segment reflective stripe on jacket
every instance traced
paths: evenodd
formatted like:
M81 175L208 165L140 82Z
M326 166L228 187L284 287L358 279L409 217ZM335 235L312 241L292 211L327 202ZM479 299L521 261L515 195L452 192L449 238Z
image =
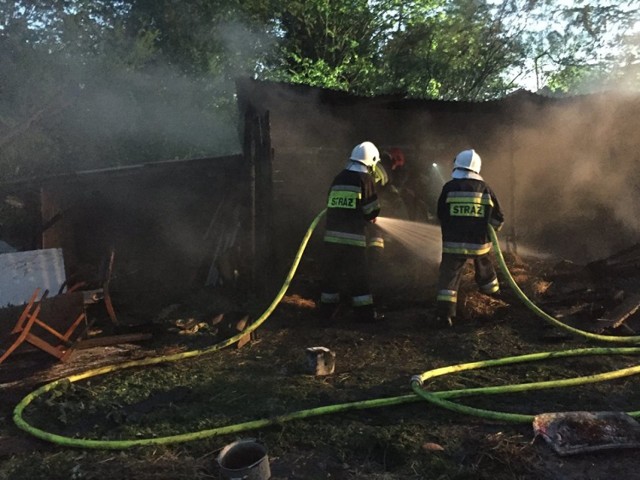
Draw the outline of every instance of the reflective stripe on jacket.
M328 192L326 222L326 228L324 236L324 242L343 244L360 247L367 247L367 242L366 228L370 221L376 218L380 212L380 208L373 178L369 173L345 169L336 176Z
M444 185L438 201L438 217L442 228L443 253L456 254L474 256L486 254L491 250L491 244L486 225L491 224L497 231L503 226L504 218L498 200L488 185L482 180L467 178L453 179Z

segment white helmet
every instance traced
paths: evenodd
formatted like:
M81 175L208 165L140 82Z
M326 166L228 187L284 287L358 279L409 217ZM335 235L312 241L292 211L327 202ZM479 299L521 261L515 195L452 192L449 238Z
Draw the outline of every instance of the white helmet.
M368 167L372 168L379 162L380 158L379 152L376 146L372 142L366 141L353 148L350 158L351 160L359 162L367 166Z
M461 152L455 157L454 162L454 170L457 168L470 171L479 174L481 169L481 157L472 149L468 150L465 150Z

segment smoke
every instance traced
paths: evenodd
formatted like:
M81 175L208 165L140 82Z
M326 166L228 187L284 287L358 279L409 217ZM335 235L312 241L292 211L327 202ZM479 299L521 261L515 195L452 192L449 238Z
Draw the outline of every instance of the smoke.
M420 222L416 222L386 217L377 217L376 225L390 237L398 242L418 259L422 260L431 265L437 265L440 261L442 253L441 245L442 245L440 226Z
M104 37L90 42L70 42L50 48L39 44L14 52L19 39L6 37L0 39L0 56L8 67L3 74L3 97L0 103L0 110L5 121L0 124L0 139L11 138L11 142L0 144L0 165L9 167L20 177L152 162L170 159L219 156L241 152L234 79L254 75L256 58L267 55L272 47L265 32L256 32L239 23L215 24L203 22L203 31L191 32L203 44L213 49L197 58L203 65L183 68L156 49L153 36L133 40L115 34L111 38L108 27L103 29ZM15 126L16 133L3 131L9 125ZM7 178L13 174L6 167L3 176ZM196 55L188 49L186 55Z
M443 111L415 108L379 116L369 115L367 125L371 131L380 132L380 124L387 130L379 134L385 144L404 147L408 168L424 176L433 170L432 163L437 163L445 180L450 180L452 159L461 150L474 147L483 159L482 175L497 195L506 218L501 236L508 235L529 248L581 263L604 258L639 241L640 218L636 213L640 188L640 96L612 91L604 93L563 98L549 98L524 92L496 103L496 109L481 104L463 109L450 108ZM440 186L433 192L425 185L420 195L434 208Z
M389 110L370 103L307 87L277 84L264 89L259 101L276 112L272 117L272 143L276 150L273 175L275 196L279 203L275 213L277 225L288 225L287 236L296 231L295 243L311 220L324 206L328 184L344 165L352 146L364 140L371 140L379 146L399 146L403 148L412 177L434 175L433 161L438 164L446 181L449 177L452 158L461 150L474 147L483 158L482 175L497 195L507 220L502 235L515 235L515 240L533 250L548 252L569 260L586 262L605 257L636 242L640 228L640 220L635 213L640 180L638 169L640 154L637 132L640 126L639 98L615 93L555 99L521 97L519 101L503 103L505 110L487 113L483 108L468 111ZM418 194L433 208L441 186L423 184ZM295 230L290 214L293 210L302 226Z
M17 165L21 167L2 172L4 176L29 177L149 163L172 159L211 157L240 153L239 114L236 103L235 75L249 75L253 52L270 47L257 34L237 23L218 27L209 25L211 35L218 35L223 44L219 57L211 60L210 72L205 74L186 73L156 52L140 63L131 61L137 52L125 52L119 57L110 50L101 55L78 51L71 53L71 46L61 51L41 51L25 48L24 57L15 54L15 63L1 75L14 81L5 83L0 108L2 118L12 121L0 122L0 135L10 123L25 127L0 149L0 165ZM99 264L99 257L110 242L118 247L118 268L133 272L155 272L164 264L182 268L175 259L201 260L210 246L234 227L218 221L210 238L202 237L222 196L220 192L238 189L220 168L215 177L189 178L184 169L173 178L173 173L150 169L148 175L114 175L113 179L88 175L80 177L89 186L68 186L68 197L58 203L66 221L77 220L77 247L90 263ZM0 58L12 57L9 42L0 43ZM153 257L154 263L139 269L126 264L139 260L141 264ZM47 210L43 215L56 214Z
M83 158L93 158L96 164L106 166L150 162L176 158L189 158L221 155L240 152L240 145L235 124L237 117L228 83L225 79L186 75L167 64L158 64L141 71L122 70L110 72L107 76L101 76L102 66L97 66L96 71L82 71L83 83L73 107L68 112L67 130L64 134L87 148L92 155ZM108 157L100 153L106 150L111 153Z
M507 214L507 229L511 228L522 238L536 246L576 261L588 261L605 257L620 249L636 242L640 227L640 220L635 212L640 181L638 170L640 159L637 130L640 126L637 114L640 105L637 97L610 93L559 100L546 108L532 106L518 114L517 118L525 120L526 126L508 132L507 141L503 141L501 150L490 152L483 156L486 167L483 171L485 178L496 190Z

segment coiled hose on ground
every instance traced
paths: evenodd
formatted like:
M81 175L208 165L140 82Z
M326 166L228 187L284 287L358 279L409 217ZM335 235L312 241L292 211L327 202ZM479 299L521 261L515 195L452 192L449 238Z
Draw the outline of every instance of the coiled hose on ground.
M488 395L581 385L619 378L640 373L640 366L598 374L569 379L501 386L475 388L447 391L429 392L423 388L425 381L435 377L458 372L512 364L575 356L600 355L634 355L640 353L640 347L612 348L590 348L553 352L545 352L449 366L425 372L411 379L412 394L332 405L302 410L266 419L262 419L199 431L170 436L127 440L103 440L68 437L45 431L30 424L23 417L25 409L37 398L63 385L129 368L159 364L211 354L237 342L241 337L259 328L275 309L284 296L294 276L310 237L326 210L324 210L315 217L304 236L285 281L273 301L257 320L241 333L209 348L121 363L90 370L45 384L23 398L14 409L13 418L16 426L37 438L63 446L90 449L124 449L133 447L180 443L247 431L301 419L353 410L358 410L404 404L424 400L444 408L461 413L497 420L512 422L532 422L533 416L479 409L458 404L451 400L458 398L481 395ZM640 343L640 337L620 337L597 335L570 327L549 316L532 303L520 289L511 276L501 253L497 237L494 231L490 226L491 238L500 267L508 282L522 301L537 314L554 325L579 335L598 340L625 343ZM632 416L640 416L640 411L628 412Z

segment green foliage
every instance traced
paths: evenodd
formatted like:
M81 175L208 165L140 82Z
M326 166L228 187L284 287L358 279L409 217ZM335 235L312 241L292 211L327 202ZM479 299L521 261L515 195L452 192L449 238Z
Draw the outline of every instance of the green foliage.
M588 68L576 66L568 66L562 70L554 73L548 77L546 88L553 92L560 93L575 92L579 92L581 87L590 83L595 84L599 83L602 79L604 72L600 72L596 70Z
M182 3L174 0L21 0L3 3L0 12L0 157L0 179L81 169L238 152L235 78L249 76L341 90L364 95L394 93L414 97L466 100L497 98L521 86L535 90L544 87L555 92L580 93L622 85L637 91L639 47L637 2L630 0L579 0L575 2L515 0L499 2L484 0L347 0L339 3L328 0L196 0Z
M640 55L638 36L640 13L637 2L630 0L578 0L569 4L553 1L544 2L531 12L531 21L539 27L523 31L528 48L527 54L524 60L530 64L538 89L546 86L552 90L579 93L586 93L603 88L616 87L610 81L617 77L625 77L624 69L620 69L619 65L631 65L638 62Z
M17 9L5 17L0 34L0 60L5 67L0 74L3 86L0 98L0 178L19 177L178 158L223 154L238 151L238 141L233 123L236 114L229 86L201 75L188 75L164 62L158 42L161 32L153 28L130 31L127 18L129 11L122 2L74 2L66 3L42 1L29 9Z
M256 60L268 52L272 41L268 34L270 20L267 14L270 10L267 5L260 2L243 2L236 0L201 0L186 2L178 2L171 0L131 0L131 12L127 19L126 25L129 32L155 31L154 46L162 55L161 61L177 66L183 73L199 75L206 74L231 78L240 73L245 73L254 69Z
M411 96L466 100L476 100L494 97L508 90L508 86L503 79L504 71L516 62L523 51L518 40L506 36L500 23L492 18L489 6L482 2L462 0L434 10L430 16L412 19L403 30L397 32L385 47L386 79L388 86Z
M275 0L274 4L275 10L274 19L277 33L280 39L281 56L274 60L274 70L263 73L265 78L313 85L367 94L371 90L370 80L375 77L374 59L377 54L376 38L380 27L374 14L366 0L351 0L343 2L332 2L328 0L321 0L314 2L288 2Z

